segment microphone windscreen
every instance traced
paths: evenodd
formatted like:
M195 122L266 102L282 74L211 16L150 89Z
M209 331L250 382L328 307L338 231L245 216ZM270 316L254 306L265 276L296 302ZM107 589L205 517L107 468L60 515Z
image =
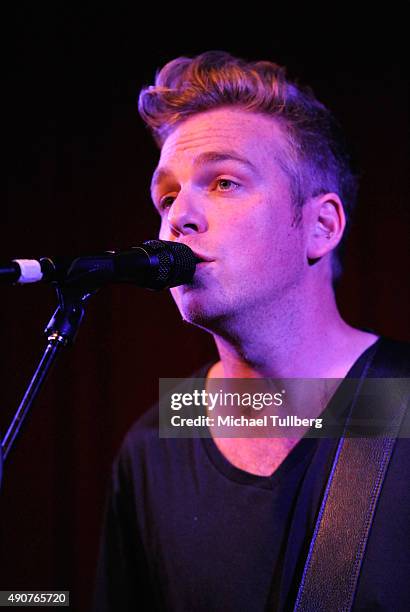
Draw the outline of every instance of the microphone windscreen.
M191 282L195 272L197 258L191 249L187 246L183 244L174 242L157 240L148 240L142 245L150 256L152 255L158 258L158 266L155 267L155 272L150 281L149 288L157 290L173 287Z

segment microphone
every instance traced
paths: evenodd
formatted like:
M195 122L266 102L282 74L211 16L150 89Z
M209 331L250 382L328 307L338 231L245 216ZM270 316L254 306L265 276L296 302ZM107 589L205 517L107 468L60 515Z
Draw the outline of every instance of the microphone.
M95 289L110 283L131 283L141 287L157 290L173 287L191 282L195 272L196 264L201 261L187 245L173 242L156 240L149 240L138 246L125 251L107 251L97 255L73 257L43 257L39 259L17 259L0 266L0 282L10 284L23 284L41 282L91 289Z

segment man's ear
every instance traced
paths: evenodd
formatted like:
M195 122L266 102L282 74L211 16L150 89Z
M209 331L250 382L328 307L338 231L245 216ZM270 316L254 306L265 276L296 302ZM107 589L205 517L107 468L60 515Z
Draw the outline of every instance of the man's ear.
M334 193L326 193L312 198L307 202L308 212L307 256L309 260L317 260L336 248L342 238L346 223L343 205L338 195Z

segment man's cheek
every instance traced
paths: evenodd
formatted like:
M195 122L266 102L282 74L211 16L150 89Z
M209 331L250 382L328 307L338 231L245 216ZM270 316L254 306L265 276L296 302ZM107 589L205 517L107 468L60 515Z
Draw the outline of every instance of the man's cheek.
M179 292L177 287L170 289L170 292L172 297L178 306L179 302L179 298L178 294Z
M164 215L161 218L161 222L158 237L159 240L169 240L170 236L169 227L166 219Z

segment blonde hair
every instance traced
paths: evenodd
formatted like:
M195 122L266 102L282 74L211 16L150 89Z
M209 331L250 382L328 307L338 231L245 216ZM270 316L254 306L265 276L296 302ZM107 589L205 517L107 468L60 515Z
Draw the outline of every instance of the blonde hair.
M274 118L280 124L288 142L287 150L280 162L288 176L297 216L300 220L300 210L307 198L331 191L338 193L342 200L348 222L356 201L358 183L357 176L352 170L350 160L341 130L332 113L316 99L311 89L288 79L285 68L269 61L248 62L222 51L209 51L193 58L181 57L167 63L156 75L155 85L143 88L140 94L138 107L141 116L151 130L156 142L160 148L175 127L190 116L223 106L234 106L250 112L259 112ZM340 244L333 262L333 275L336 279L341 273Z

